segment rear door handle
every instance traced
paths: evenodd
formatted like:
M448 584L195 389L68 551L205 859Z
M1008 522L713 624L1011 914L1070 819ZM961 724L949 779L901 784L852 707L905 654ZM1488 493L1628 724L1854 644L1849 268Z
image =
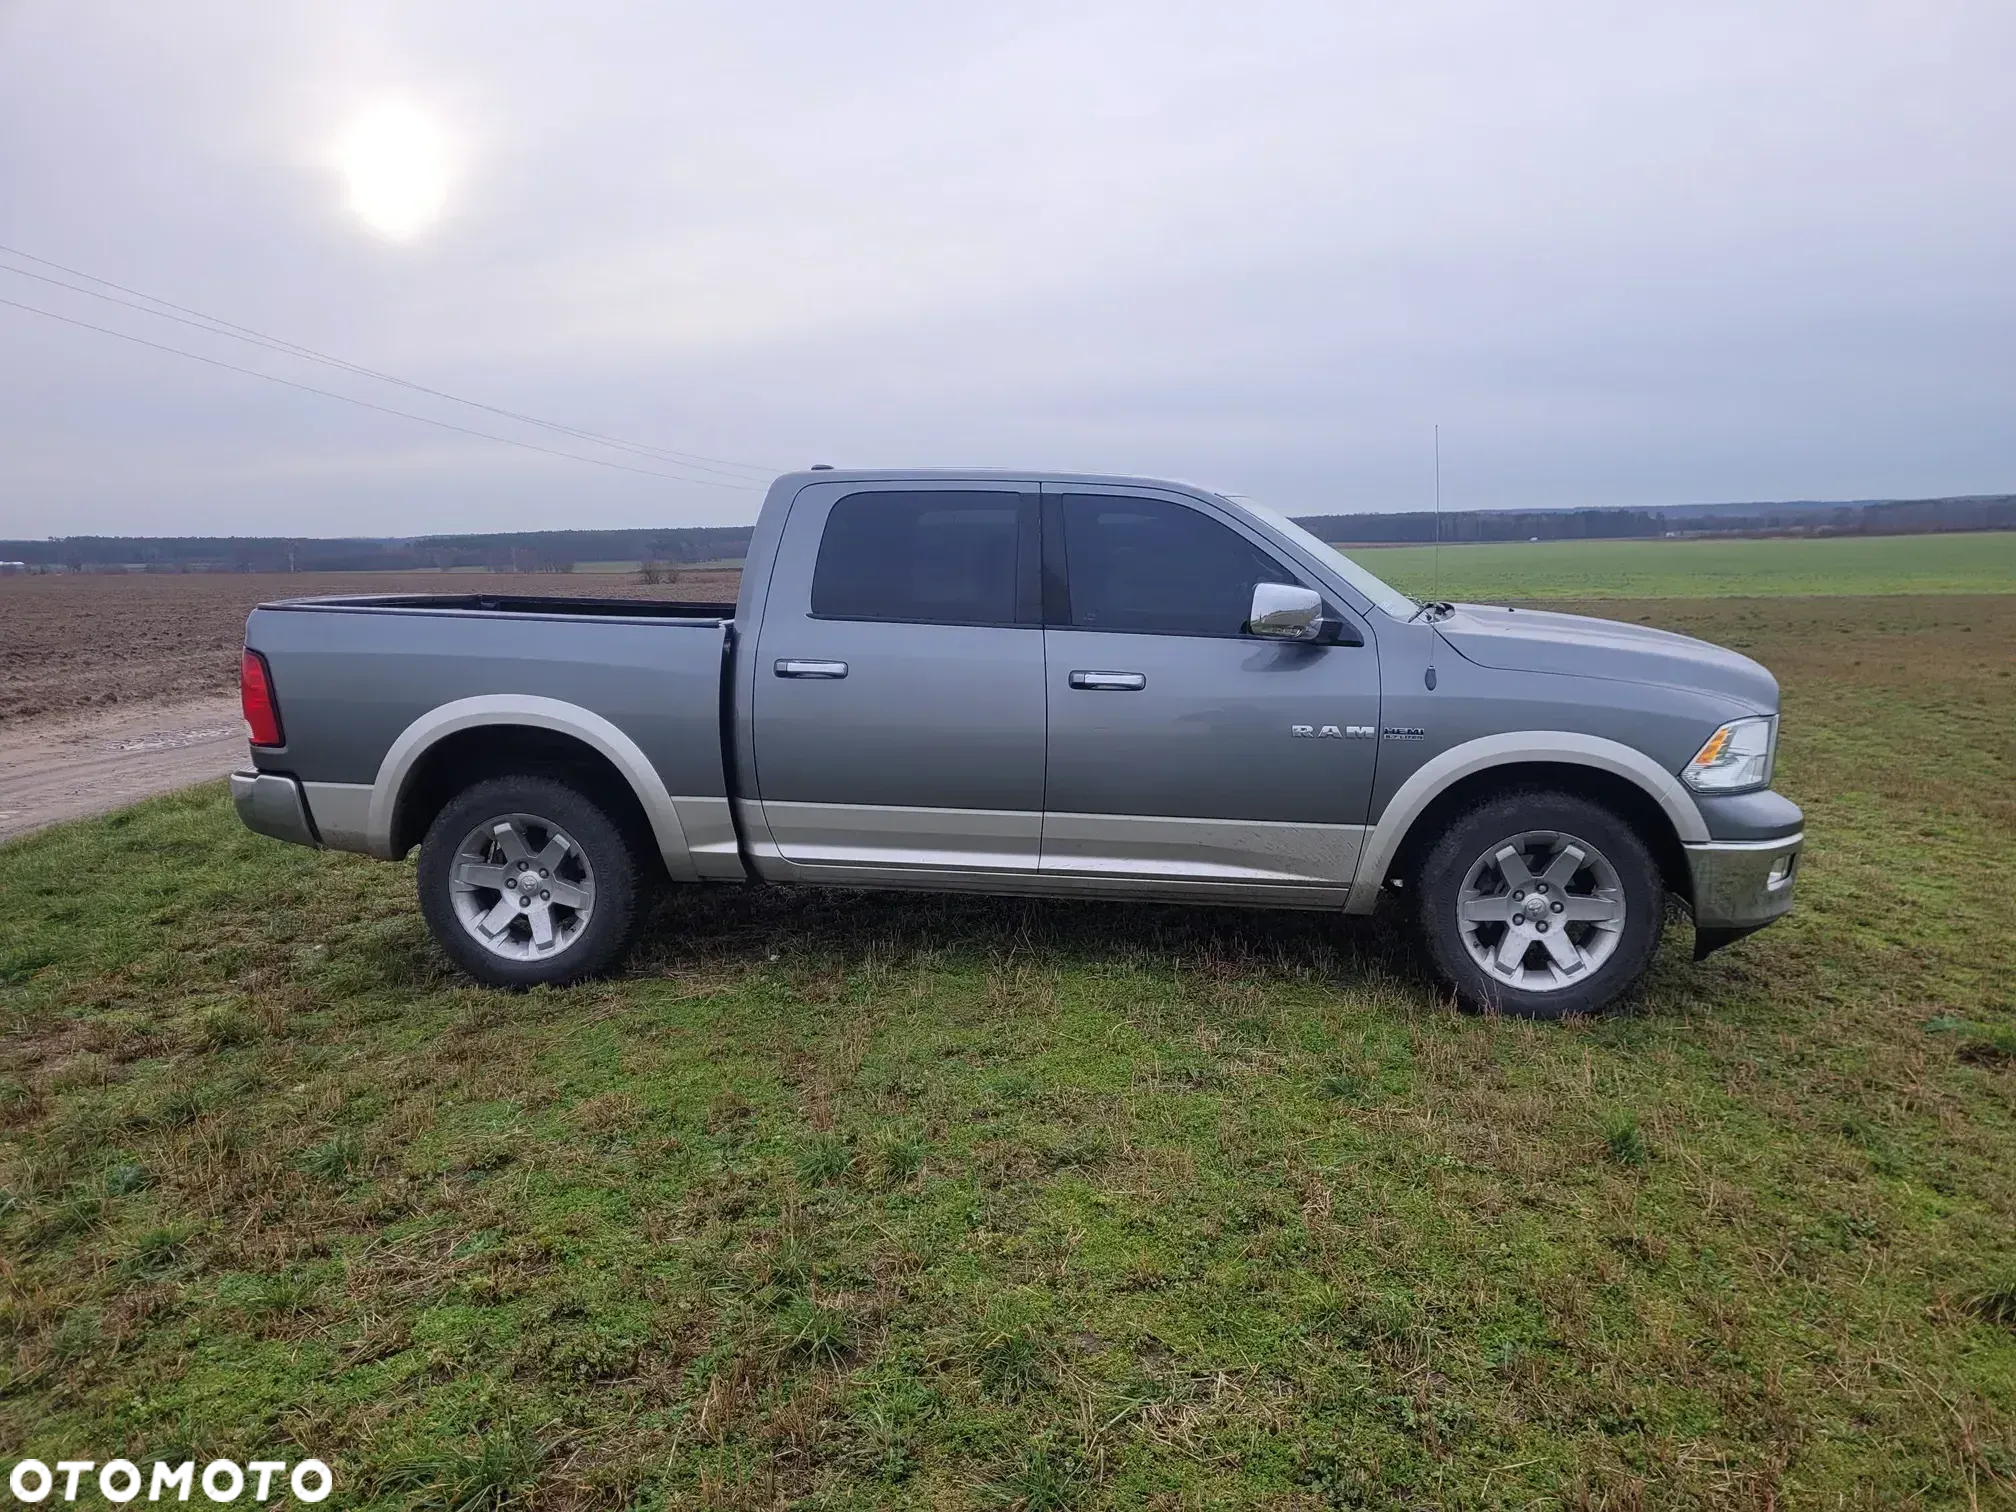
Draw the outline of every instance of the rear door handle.
M1072 688L1090 690L1137 691L1145 688L1146 681L1145 674L1134 672L1078 670L1069 673L1068 682Z
M775 676L788 678L833 680L844 679L848 673L848 662L836 660L816 660L781 658L774 663Z

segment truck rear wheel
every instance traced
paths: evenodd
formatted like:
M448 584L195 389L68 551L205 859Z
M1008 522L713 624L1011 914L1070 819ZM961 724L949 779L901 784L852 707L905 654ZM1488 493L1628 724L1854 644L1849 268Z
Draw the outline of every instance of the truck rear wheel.
M1418 921L1430 960L1467 1008L1542 1020L1601 1012L1637 983L1656 952L1663 931L1665 892L1658 866L1644 842L1627 822L1600 805L1555 790L1527 790L1488 799L1457 817L1427 852L1417 882Z
M638 915L639 864L621 829L601 807L567 784L545 777L522 776L484 780L452 799L435 818L419 848L418 889L422 912L435 939L462 970L484 984L518 988L569 983L605 972L620 962L632 942Z

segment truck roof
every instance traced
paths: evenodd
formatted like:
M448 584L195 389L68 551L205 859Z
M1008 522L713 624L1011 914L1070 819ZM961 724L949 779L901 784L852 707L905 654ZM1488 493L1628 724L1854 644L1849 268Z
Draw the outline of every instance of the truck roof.
M1168 488L1223 497L1222 491L1195 482L1135 475L1067 472L1041 469L975 468L840 468L801 469L781 475L773 486L788 484L796 486L817 482L1004 481Z

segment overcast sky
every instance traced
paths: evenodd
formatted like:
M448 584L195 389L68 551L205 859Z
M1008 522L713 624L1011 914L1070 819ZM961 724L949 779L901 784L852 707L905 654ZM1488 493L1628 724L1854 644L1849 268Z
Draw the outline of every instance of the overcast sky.
M418 383L605 434L759 466L973 464L1107 470L1193 478L1305 513L1426 507L1432 425L1441 423L1448 507L1634 504L2016 491L2016 5L2008 2L1462 3L1316 0L677 4L0 0L0 244ZM761 493L583 465L344 404L0 305L0 536L96 533L372 534L747 521ZM449 423L670 474L669 460L604 449L0 271L0 297ZM0 264L79 280L1 253Z

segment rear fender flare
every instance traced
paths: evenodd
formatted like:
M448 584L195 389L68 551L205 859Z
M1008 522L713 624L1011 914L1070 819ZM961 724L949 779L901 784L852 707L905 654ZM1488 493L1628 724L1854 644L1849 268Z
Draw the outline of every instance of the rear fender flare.
M1373 911L1383 881L1411 827L1434 799L1456 782L1491 768L1531 762L1588 766L1629 780L1656 802L1672 824L1681 844L1703 843L1711 838L1697 806L1679 779L1635 748L1600 737L1557 731L1515 731L1484 737L1455 746L1424 763L1396 791L1368 834L1344 911L1360 915Z
M401 797L417 763L436 742L462 730L485 725L522 726L552 731L576 738L606 758L626 780L643 809L668 872L675 882L697 880L693 857L673 800L645 753L612 722L586 708L560 700L522 695L485 695L458 700L436 707L413 721L396 738L382 760L372 788L367 821L367 843L371 854L392 860L394 823Z

